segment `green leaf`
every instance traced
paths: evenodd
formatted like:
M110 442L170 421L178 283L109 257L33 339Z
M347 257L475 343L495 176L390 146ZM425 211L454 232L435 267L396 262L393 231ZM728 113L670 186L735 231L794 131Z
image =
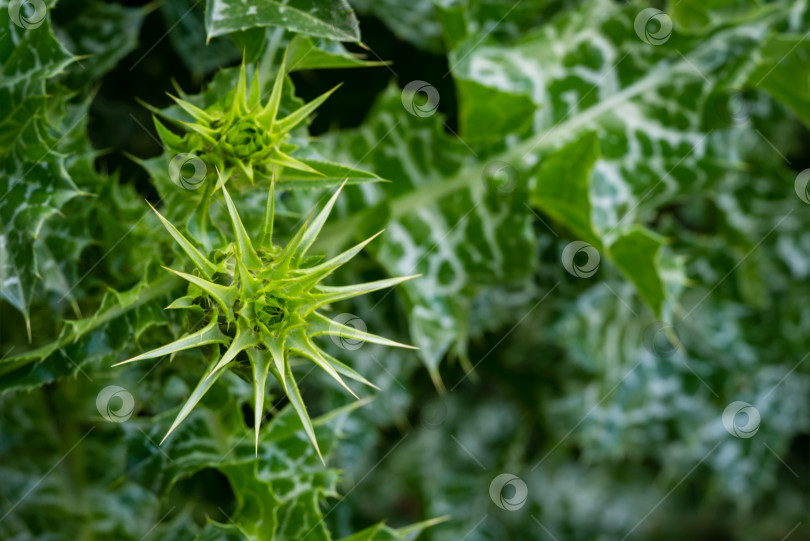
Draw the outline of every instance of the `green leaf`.
M0 2L0 28L4 31L0 38L0 57L2 64L0 87L20 89L25 86L34 91L39 90L41 82L57 74L73 61L73 57L56 38L51 28L49 16L41 25L34 28L24 29L12 22L9 16L9 1L4 0Z
M537 171L533 176L535 184L531 192L531 203L568 229L579 238L591 242L598 242L591 220L591 177L599 154L598 147L598 139L592 132L569 144L542 161Z
M599 139L601 158L596 167L594 185L596 208L593 218L596 226L608 230L622 220L624 225L645 220L655 213L655 207L682 190L698 190L721 175L720 164L734 165L738 158L725 133L733 122L730 114L713 105L717 95L747 79L762 40L752 36L765 34L786 13L775 10L746 23L720 29L708 38L673 35L658 45L645 44L632 26L642 7L634 5L624 7L600 0L591 0L572 10L567 10L536 31L525 35L512 45L484 44L474 48L474 36L451 53L451 68L459 89L461 103L476 98L478 84L503 94L503 100L513 100L515 95L530 97L536 106L529 133L519 124L513 134L519 141L504 152L507 161L541 159L559 146L594 131ZM460 134L465 140L491 134L493 144L507 133L490 131L488 113L471 108ZM705 130L705 118L694 114L695 104L724 129ZM598 44L585 36L599 34ZM717 62L718 49L725 55L722 62ZM676 86L669 84L675 78L682 82ZM560 34L572 37L561 42Z
M167 276L157 279L150 274L128 291L121 293L110 290L104 296L99 307L92 316L81 320L67 321L56 340L36 349L6 357L0 360L0 391L22 388L34 388L70 376L74 376L88 363L99 360L114 361L121 351L132 347L131 338L139 336L146 329L154 325L166 324L162 307L166 302L157 302L179 286L176 278Z
M671 2L668 8L668 13L679 32L704 33L731 22L742 21L765 11L764 5L754 0L736 0L732 2L725 0L684 0L677 2Z
M766 43L763 49L760 64L750 77L749 83L767 91L780 101L786 105L804 122L806 126L810 126L810 44L806 35L796 34L783 34L771 37Z
M69 77L71 87L91 85L114 67L120 61L137 47L141 26L147 11L143 8L129 8L115 4L68 0L59 2L60 13L70 12L70 19L59 24L60 37L65 47L74 55L83 59L73 65Z
M302 422L293 407L287 407L277 413L259 435L257 459L255 443L246 441L242 433L246 430L235 384L211 389L178 430L163 444L163 454L145 448L146 456L141 457L140 466L135 474L146 484L165 492L182 479L206 468L214 468L225 476L235 496L235 510L228 517L218 516L222 523L209 523L200 535L202 539L221 539L223 531L228 537L238 531L238 538L260 541L271 539L330 539L319 504L323 498L336 496L337 471L324 468L316 449L309 444ZM333 450L341 433L341 428L350 412L366 403L362 401L330 412L312 421L308 429L316 436L325 457ZM148 433L158 433L164 428L146 425ZM163 414L161 421L167 422L172 418Z
M399 289L406 299L411 337L437 385L441 385L437 367L449 349L462 355L470 335L471 306L490 288L513 285L527 279L533 267L534 240L531 225L532 216L527 207L527 177L506 163L479 161L462 141L447 134L439 114L423 117L409 114L403 105L399 88L390 88L380 97L363 126L336 136L322 138L330 153L343 157L343 161L354 160L392 182L364 186L363 193L353 199L349 217L325 227L319 245L334 251L352 239L353 235L383 216L385 232L374 246L373 256L391 276L422 274L419 279L404 283ZM490 173L506 172L507 182L501 189L489 182Z
M426 49L437 53L441 51L441 28L434 14L434 3L430 0L412 0L407 3L403 3L397 0L352 0L352 4L360 13L369 14L383 21L393 32L396 36L416 47Z
M545 0L524 0L514 3L492 2L485 0L472 0L468 2L456 2L452 0L441 0L434 3L436 18L440 23L445 47L445 51L452 51L468 38L482 42L489 41L508 43L534 31L543 25L548 23L554 14L570 7L552 3Z
M0 295L23 313L27 320L35 285L39 278L34 245L46 220L57 213L66 202L80 193L66 170L61 150L81 141L82 130L70 131L79 125L83 128L82 116L68 129L62 130L60 120L66 115L65 103L69 97L62 87L55 87L55 96L49 97L45 82L62 71L74 58L54 37L48 17L39 26L25 29L11 21L9 3L3 0L0 4L0 131L0 243Z
M206 0L206 27L208 36L212 37L258 26L279 26L295 32L342 41L359 41L360 37L356 18L349 4L343 0L294 0L287 2L269 0L259 3L243 0Z
M39 278L34 245L46 220L55 215L64 204L79 193L59 159L47 158L40 162L16 161L13 156L5 155L0 160L0 225L2 232L0 240L0 295L27 316L35 284ZM39 141L33 140L34 144L40 145Z
M598 140L595 134L589 133L554 152L542 162L534 176L535 185L532 191L532 203L574 234L577 239L592 243L599 249L608 246L607 254L616 265L638 288L639 293L647 302L658 317L663 317L667 292L659 265L659 249L664 242L660 237L641 227L637 226L615 228L606 232L608 238L603 238L602 230L595 230L592 221L592 178L599 158Z
M749 140L733 132L738 121L719 99L751 76L756 56L764 44L761 38L788 13L784 8L765 9L755 17L743 5L740 17L731 13L716 16L725 21L710 36L673 34L651 45L633 24L643 16L641 5L621 6L600 0L591 0L571 10L565 10L540 28L504 45L490 38L482 43L474 32L458 43L450 62L462 103L470 103L461 126L461 137L484 149L476 140L490 136L490 146L509 134L515 141L498 154L504 161L537 163L533 203L577 236L625 259L614 263L639 287L639 293L662 318L667 289L656 261L660 241L653 242L654 235L641 229L656 217L661 206L717 185L728 168L745 168L740 157ZM506 132L488 129L493 125L486 108L474 106L481 100L483 86L492 92L487 101L497 100L499 110L521 108L517 96L531 99L535 106L530 127L521 124L505 125ZM696 105L704 113L694 115Z
M349 537L343 538L339 541L411 541L415 539L426 529L449 520L449 517L440 517L438 518L425 521L402 528L397 529L393 529L382 523L373 526L355 534Z
M459 125L462 133L473 142L480 140L492 140L500 134L504 136L513 133L524 133L532 127L532 121L538 106L525 94L509 91L497 90L473 80L462 82L463 93L460 98L459 109Z
M638 292L653 310L657 317L664 317L667 294L664 283L661 277L661 271L659 259L659 251L664 242L660 236L642 228L634 228L623 233L609 244L609 252L611 259L616 265L636 286Z
M167 37L183 63L195 79L200 79L205 75L222 66L230 64L240 59L242 55L240 48L229 37L218 37L207 41L203 4L192 0L174 0L167 2L162 2L159 8L167 29L172 28Z

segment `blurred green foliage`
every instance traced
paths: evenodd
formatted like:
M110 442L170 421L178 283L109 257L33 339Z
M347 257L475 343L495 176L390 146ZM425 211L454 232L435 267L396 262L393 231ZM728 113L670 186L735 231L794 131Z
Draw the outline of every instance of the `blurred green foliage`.
M810 356L810 131L810 6L806 0L669 2L439 0L366 2L357 0L100 2L0 0L0 390L0 536L4 539L382 539L479 540L498 539L800 539L809 536ZM321 375L294 366L327 466L322 465L279 387L269 386L257 458L249 374L228 371L163 447L157 444L219 346L180 352L172 358L113 369L112 364L185 335L187 320L162 309L185 289L159 265L183 269L183 256L144 201L144 197L206 249L216 246L229 226L224 206L211 205L212 230L201 235L194 222L202 192L184 190L169 178L170 151L155 130L148 102L169 118L185 119L166 91L206 108L232 93L243 56L268 93L286 48L290 65L280 109L286 114L339 83L345 83L292 138L297 159L335 162L391 181L347 187L314 247L328 256L384 227L387 231L334 279L342 285L419 272L423 277L386 292L338 303L333 310L357 315L374 332L421 347L418 353L367 345L350 351L326 339L321 345L381 388L357 403ZM289 190L281 174L275 231L287 240L327 190ZM269 179L228 187L249 231L260 230ZM507 486L491 485L504 472L518 478Z

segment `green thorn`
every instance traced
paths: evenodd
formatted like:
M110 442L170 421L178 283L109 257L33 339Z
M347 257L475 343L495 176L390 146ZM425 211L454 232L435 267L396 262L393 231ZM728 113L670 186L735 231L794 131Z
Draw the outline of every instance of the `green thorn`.
M224 196L229 213L236 238L238 254L244 264L249 268L259 268L263 265L251 243L249 237L239 216L235 206L225 186L221 174L217 167L217 172L219 179L219 184Z

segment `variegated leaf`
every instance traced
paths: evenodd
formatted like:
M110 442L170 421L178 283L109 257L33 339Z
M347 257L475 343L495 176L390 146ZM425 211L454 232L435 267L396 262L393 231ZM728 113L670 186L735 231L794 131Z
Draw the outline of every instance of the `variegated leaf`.
M209 38L216 36L259 26L278 26L301 33L344 41L359 41L360 37L356 18L349 4L343 0L294 0L286 2L271 0L257 3L246 0L206 0L206 27Z

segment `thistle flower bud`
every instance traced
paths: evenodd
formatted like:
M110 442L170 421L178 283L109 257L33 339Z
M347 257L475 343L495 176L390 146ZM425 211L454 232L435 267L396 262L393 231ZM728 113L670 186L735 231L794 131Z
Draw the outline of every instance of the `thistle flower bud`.
M160 220L194 265L194 274L171 270L189 283L187 294L168 307L176 309L204 306L208 307L206 324L173 342L118 364L159 357L191 348L212 344L213 354L209 368L173 423L166 437L179 425L228 366L245 363L250 366L254 381L256 446L263 413L266 379L271 372L281 385L297 412L311 441L320 454L311 421L302 400L290 366L290 357L295 356L311 360L354 396L343 378L353 379L367 385L373 385L347 365L320 348L314 338L326 335L348 340L408 348L413 347L363 331L328 317L321 311L331 303L396 285L414 276L346 286L326 286L322 282L364 248L377 235L324 262L307 255L329 215L343 187L339 188L320 212L313 218L315 211L284 248L272 244L272 235L262 235L262 245L254 247L220 174L219 185L229 213L233 230L233 241L224 249L205 255L172 224L155 210ZM274 198L272 181L262 232L272 232ZM236 149L251 145L243 139L253 135L247 127L235 132Z

